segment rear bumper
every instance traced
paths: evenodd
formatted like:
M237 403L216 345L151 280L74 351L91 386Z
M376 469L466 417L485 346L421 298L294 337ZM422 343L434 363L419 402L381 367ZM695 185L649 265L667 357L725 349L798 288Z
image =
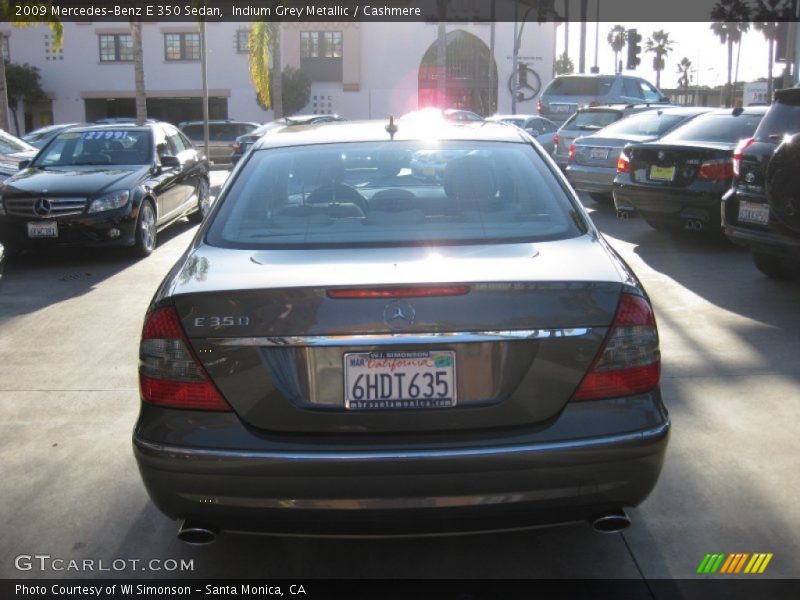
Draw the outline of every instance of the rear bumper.
M690 219L703 221L707 226L718 228L720 224L720 208L723 191L698 191L687 189L671 190L666 188L662 189L653 189L640 186L633 186L615 183L612 188L616 208L620 210L633 211L643 216L663 221L683 222Z
M664 460L670 424L657 392L628 399L594 402L590 408L568 406L551 427L534 433L494 434L478 443L421 444L393 442L392 447L323 446L312 443L274 443L274 449L211 449L147 440L147 432L164 431L163 424L153 428L138 426L132 442L142 478L154 503L169 517L190 519L220 529L263 532L321 535L405 535L461 532L524 527L589 519L615 507L639 505L654 487ZM608 424L615 419L622 430L636 419L645 428L569 439L548 439L548 430L559 429L558 422L565 419L572 427L593 415ZM194 411L168 411L183 419L193 419Z
M616 168L601 167L595 167L570 163L566 169L567 178L576 190L591 193L612 194L613 190L613 183L616 172Z
M724 225L724 234L735 243L747 247L753 251L792 259L800 260L800 236L793 237L765 230L757 230L738 226Z

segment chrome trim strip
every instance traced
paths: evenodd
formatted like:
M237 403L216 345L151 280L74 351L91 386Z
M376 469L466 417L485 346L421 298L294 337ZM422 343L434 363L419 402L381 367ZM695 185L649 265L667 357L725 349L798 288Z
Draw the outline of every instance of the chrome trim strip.
M257 347L314 346L343 346L347 347L411 344L450 343L463 343L529 340L584 336L590 332L592 328L580 328L544 329L498 331L466 332L397 333L352 335L314 336L247 337L237 338L207 338L206 341L223 346Z
M668 418L660 425L646 430L600 437L553 442L482 448L434 450L417 450L385 452L357 452L353 451L341 452L334 451L302 452L249 451L216 449L203 449L167 445L146 441L134 436L134 444L139 452L171 459L179 459L183 461L206 461L215 463L221 460L259 460L295 462L344 462L447 459L496 458L528 454L543 454L560 451L591 451L606 448L612 448L630 444L639 444L657 440L667 435L672 424Z

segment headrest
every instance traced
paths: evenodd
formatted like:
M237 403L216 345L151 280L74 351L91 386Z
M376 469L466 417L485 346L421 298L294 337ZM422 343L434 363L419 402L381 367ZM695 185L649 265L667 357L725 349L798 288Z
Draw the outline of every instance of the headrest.
M344 165L340 155L333 153L327 153L313 155L294 162L292 169L292 177L299 183L312 187L329 185L340 180L344 170Z
M449 198L465 200L479 200L494 197L497 192L497 178L491 162L488 158L475 155L468 155L448 161L444 170L444 186L445 192Z

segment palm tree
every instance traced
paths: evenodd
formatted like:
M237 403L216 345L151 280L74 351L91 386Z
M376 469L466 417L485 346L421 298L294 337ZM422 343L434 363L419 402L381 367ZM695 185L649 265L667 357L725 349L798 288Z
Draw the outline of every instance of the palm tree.
M608 33L607 40L614 53L614 71L615 73L620 71L619 67L618 56L620 52L624 49L626 43L627 33L625 29L622 25L616 24Z
M133 49L133 57L135 92L135 103L137 123L143 124L147 121L146 95L143 60L142 28L142 23L140 19L132 19L130 24Z
M730 107L733 102L732 75L733 61L733 45L739 43L744 32L749 30L750 11L748 5L741 0L719 0L713 7L710 15L713 22L710 27L714 34L718 36L721 43L727 44L728 48L727 81L725 99L726 107Z
M557 59L554 66L555 76L559 75L570 74L574 72L574 64L572 60L568 55L567 52L563 52Z
M660 73L665 67L665 58L671 52L674 41L669 38L669 33L663 30L659 30L654 32L645 42L645 51L654 54L653 63L653 67L656 72L656 87L660 88Z
M51 16L50 2L44 3L47 8L46 17L29 17L23 21L17 20L14 16L14 4L8 0L0 0L0 21L5 21L16 27L27 27L46 22L52 34L51 50L56 51L62 46L64 34L63 25L56 17ZM0 128L8 130L10 125L5 66L6 59L4 52L3 36L0 32Z
M754 28L761 31L768 43L768 51L767 98L771 100L773 92L773 69L775 49L775 44L779 36L778 29L778 23L780 19L788 16L791 2L787 0L757 0L756 6L752 15Z
M687 57L683 57L677 65L677 71L679 75L678 82L678 86L683 90L684 102L688 102L689 87L691 83L692 77L690 73L692 66L691 60Z
M254 23L248 42L250 51L249 68L250 79L255 88L261 103L265 106L271 107L276 119L283 116L282 82L281 71L280 38L280 22L259 21ZM270 56L272 60L272 69L270 69Z

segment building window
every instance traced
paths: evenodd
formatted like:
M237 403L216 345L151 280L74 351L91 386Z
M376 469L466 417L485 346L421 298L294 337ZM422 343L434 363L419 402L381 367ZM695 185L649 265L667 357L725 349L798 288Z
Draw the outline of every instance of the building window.
M236 35L236 49L238 53L249 53L249 39L251 31L249 30L237 30Z
M301 58L342 58L342 31L327 31L323 32L311 31L301 32Z
M44 41L45 59L49 61L63 60L63 46L60 46L56 51L55 46L55 39L53 35L49 34L45 34Z
M132 36L128 34L99 34L100 62L125 62L133 60L133 47Z
M172 61L200 60L200 37L199 33L165 33L165 60Z

